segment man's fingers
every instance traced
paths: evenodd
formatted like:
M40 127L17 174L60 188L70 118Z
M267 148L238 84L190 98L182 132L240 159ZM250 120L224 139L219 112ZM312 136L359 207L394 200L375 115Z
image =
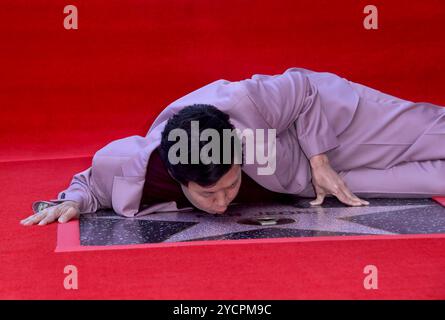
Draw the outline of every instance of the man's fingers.
M333 186L331 194L338 198L338 200L347 205L354 206L359 206L369 204L369 203L360 199L351 192L343 181L340 181L339 183ZM311 205L320 205L323 203L326 193L320 188L316 188L317 194L317 198L309 203Z
M369 202L365 200L361 199L358 197L354 195L354 198L359 201L362 205L369 205Z
M358 206L365 205L369 205L369 202L363 200L359 198L355 195L348 189L346 185L344 185L344 186L339 194L341 197L341 201L352 206Z
M60 222L66 222L80 215L80 212L77 204L70 204L72 203L67 204L61 203L61 204L44 209L35 214L28 217L20 221L21 224L26 226L36 224L41 225L45 225L53 222L57 219Z
M63 223L67 222L76 217L77 217L78 213L74 208L70 208L59 217L58 222Z
M347 186L348 185L344 184L345 185L344 190L345 192L354 202L358 202L362 204L363 205L369 205L369 202L365 200L361 199L354 194L350 190Z
M28 225L32 225L36 223L38 223L43 219L45 218L48 213L48 210L45 209L41 211L33 215L32 215L25 219L21 221L22 224L26 226Z
M361 202L354 199L353 198L347 191L346 185L344 183L335 187L335 191L332 194L338 198L342 203L353 206L357 206L361 205Z
M51 223L57 218L57 214L56 210L51 210L46 216L46 217L39 222L38 225L42 226L43 225L47 225L45 224Z
M41 214L43 214L39 212L39 213L29 216L26 218L22 220L21 221L22 224L24 224L33 219L36 215Z
M338 181L337 180L333 187L332 195L336 196L338 200L348 205L355 205L353 199L348 194L346 190L347 188L345 183L341 180Z
M309 205L321 205L323 203L325 195L321 193L319 193L318 195L317 193L317 198L309 203L311 204Z

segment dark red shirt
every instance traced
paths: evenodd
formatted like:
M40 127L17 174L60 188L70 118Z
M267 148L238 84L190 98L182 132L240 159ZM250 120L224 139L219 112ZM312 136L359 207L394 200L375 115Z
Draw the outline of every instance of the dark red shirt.
M149 160L140 208L144 205L152 205L163 202L176 201L178 208L189 207L194 207L185 196L182 191L180 184L171 177L160 157L158 149L155 149L152 153ZM271 191L261 186L246 174L242 170L242 176L241 185L238 193L232 202L242 203L251 202L265 202L290 199L291 195Z

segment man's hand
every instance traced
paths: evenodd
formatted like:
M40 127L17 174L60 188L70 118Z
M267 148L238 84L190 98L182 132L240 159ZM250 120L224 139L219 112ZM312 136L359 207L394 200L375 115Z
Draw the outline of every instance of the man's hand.
M346 184L342 179L332 168L329 163L328 157L324 154L314 156L310 160L312 175L312 182L317 195L315 200L310 202L311 205L321 205L323 202L326 195L331 194L337 197L342 203L353 206L369 205L369 202L361 199L354 195L349 189Z
M32 215L27 218L20 221L21 224L27 226L36 224L41 225L45 225L53 222L57 219L59 223L64 223L72 219L79 217L80 213L79 209L79 205L77 202L68 200L61 203L57 205L44 209L33 215Z

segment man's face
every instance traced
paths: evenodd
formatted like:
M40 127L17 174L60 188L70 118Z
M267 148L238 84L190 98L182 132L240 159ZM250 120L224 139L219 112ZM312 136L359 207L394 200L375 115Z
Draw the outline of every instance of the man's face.
M181 185L184 194L191 203L197 208L210 213L216 213L221 214L225 212L229 204L236 196L239 190L241 183L241 166L238 164L233 164L230 170L218 180L216 184L210 187L203 187L194 182L189 182L188 186Z

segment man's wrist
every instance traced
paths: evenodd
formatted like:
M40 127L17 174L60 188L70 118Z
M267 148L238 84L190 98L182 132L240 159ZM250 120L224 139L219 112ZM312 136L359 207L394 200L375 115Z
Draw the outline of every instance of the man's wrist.
M321 166L327 165L329 164L329 160L327 156L324 154L318 154L320 155L316 155L310 158L310 165L313 169L317 168Z

